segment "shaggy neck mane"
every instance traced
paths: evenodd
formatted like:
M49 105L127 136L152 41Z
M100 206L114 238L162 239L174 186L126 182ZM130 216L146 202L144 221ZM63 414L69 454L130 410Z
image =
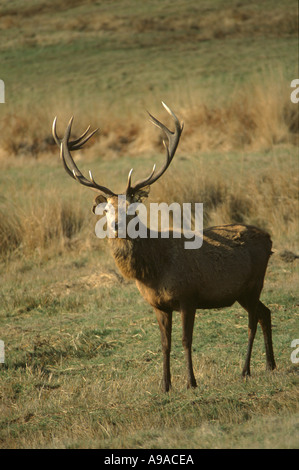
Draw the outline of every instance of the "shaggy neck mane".
M156 261L157 257L157 253L155 249L155 244L153 239L145 238L128 239L116 238L110 238L109 241L110 248L116 263L123 276L129 279L134 279L145 282L157 278L158 272L158 267Z

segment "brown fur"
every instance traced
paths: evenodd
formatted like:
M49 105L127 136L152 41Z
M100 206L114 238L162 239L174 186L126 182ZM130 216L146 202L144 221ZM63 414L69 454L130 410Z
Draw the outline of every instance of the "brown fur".
M212 227L204 230L202 247L196 250L184 248L184 237L174 238L170 234L170 238L149 238L149 232L147 238L110 238L109 242L112 253L119 270L125 278L134 279L142 296L155 310L160 328L164 359L163 388L167 392L171 384L170 373L170 356L172 311L180 311L182 316L183 332L183 343L186 354L188 369L188 386L197 386L192 367L191 349L194 318L196 309L205 308L218 308L230 306L237 300L249 313L249 334L248 351L242 375L250 375L250 356L257 323L260 322L264 333L267 357L267 365L270 370L275 368L271 334L271 317L270 312L259 299L271 250L272 243L269 234L255 227L237 224ZM109 203L116 204L115 198L109 198Z

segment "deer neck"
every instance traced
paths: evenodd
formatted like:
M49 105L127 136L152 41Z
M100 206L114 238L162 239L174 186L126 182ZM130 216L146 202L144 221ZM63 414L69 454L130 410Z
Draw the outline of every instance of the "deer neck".
M146 283L157 277L157 271L158 273L157 265L158 257L153 246L153 240L149 238L138 238L134 239L128 238L110 238L109 243L111 251L117 266L124 277L130 279L134 279Z

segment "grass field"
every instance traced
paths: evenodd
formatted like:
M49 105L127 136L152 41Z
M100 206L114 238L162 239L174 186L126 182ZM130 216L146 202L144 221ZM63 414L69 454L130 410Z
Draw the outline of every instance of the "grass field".
M299 448L298 365L291 362L291 341L299 337L298 260L298 105L290 102L290 82L298 77L297 46L297 3L293 2L223 0L186 2L121 0L109 1L0 1L0 77L5 83L5 104L0 104L0 338L5 344L5 363L0 365L0 448L193 448ZM74 132L76 136L90 123L101 131L76 159L85 174L92 167L95 179L117 191L124 188L129 169L133 166L137 178L147 175L155 161L159 166L164 158L160 132L148 123L146 109L167 123L160 101L165 101L186 124L178 152L167 174L152 188L150 201L204 202L204 225L237 222L255 224L271 233L273 249L261 300L272 310L274 351L278 368L272 373L266 372L262 334L259 328L253 348L252 377L244 382L240 377L247 346L247 313L236 304L226 309L198 311L194 330L193 353L198 389L185 389L185 367L179 314L174 315L172 361L173 387L168 394L161 393L162 359L159 329L152 309L141 297L134 284L121 279L105 242L94 235L96 218L91 212L93 194L67 177L51 137L52 119L58 115L58 130L61 135L71 115L75 115Z

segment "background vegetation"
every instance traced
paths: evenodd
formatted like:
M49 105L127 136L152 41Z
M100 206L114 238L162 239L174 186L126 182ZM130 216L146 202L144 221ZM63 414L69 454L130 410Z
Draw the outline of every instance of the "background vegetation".
M290 81L298 77L297 46L297 4L293 2L220 0L206 1L133 0L81 1L14 0L0 3L0 77L6 84L6 104L0 104L0 339L5 341L5 363L0 366L0 446L14 448L34 447L175 448L298 447L298 366L290 361L291 341L298 337L298 105L290 102ZM58 115L58 131L62 134L70 116L75 114L74 135L78 135L88 124L101 129L86 149L75 156L83 171L92 168L95 178L117 191L123 189L129 169L134 166L136 178L146 175L155 161L159 166L164 158L160 132L147 122L146 109L171 126L159 102L165 101L186 124L177 155L167 174L152 188L150 201L204 202L205 225L236 222L255 224L271 232L274 245L262 299L272 309L274 345L278 368L274 373L266 373L263 343L259 329L254 346L251 380L243 382L240 377L247 341L247 313L240 307L198 312L194 335L194 366L199 385L196 390L185 390L184 364L179 316L175 316L172 357L173 388L167 396L159 391L162 363L159 331L151 308L143 301L133 284L122 281L104 242L94 236L95 217L91 212L93 194L67 177L50 134L52 119Z

